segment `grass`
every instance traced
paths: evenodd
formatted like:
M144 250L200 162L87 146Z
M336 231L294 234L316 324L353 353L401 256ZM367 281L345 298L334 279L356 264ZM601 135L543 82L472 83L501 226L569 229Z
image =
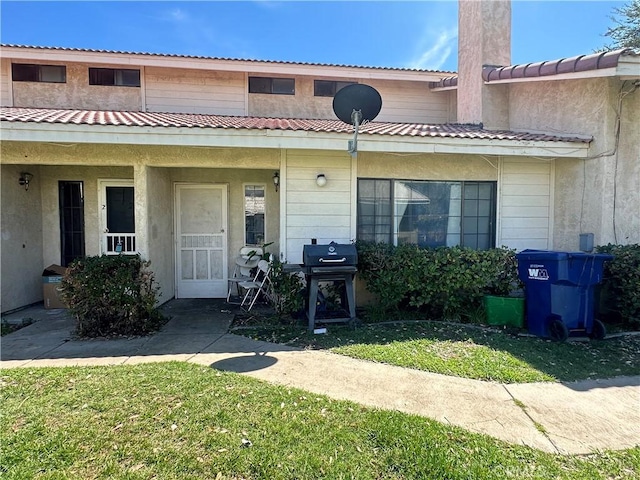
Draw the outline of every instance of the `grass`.
M519 383L561 381L570 381L640 374L640 336L623 336L597 341L573 341L559 343L535 337L515 335L497 328L432 321L388 324L370 324L354 329L336 324L328 326L328 333L324 335L311 334L303 327L267 326L245 327L234 332L262 340L307 348L328 349L336 353L367 360L454 376L507 383Z
M380 411L290 388L273 386L253 379L192 364L174 362L132 366L14 369L1 371L0 445L2 457L0 476L7 479L237 479L426 479L631 479L640 477L640 448L578 456L554 455L515 445L422 418L396 412Z

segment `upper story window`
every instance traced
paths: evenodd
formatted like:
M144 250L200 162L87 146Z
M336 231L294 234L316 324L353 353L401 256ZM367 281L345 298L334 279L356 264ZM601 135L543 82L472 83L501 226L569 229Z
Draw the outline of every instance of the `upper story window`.
M341 89L349 85L355 84L356 82L337 81L321 80L314 80L314 96L327 97L333 97Z
M495 247L496 197L496 183L487 181L461 181L449 182L416 180L358 179L358 198L357 235L359 240L391 243L395 245L410 243L425 247L455 246L459 245L481 250Z
M136 69L123 69L101 68L89 68L89 84L92 85L117 86L140 87L140 70Z
M259 77L249 77L249 93L277 94L290 95L295 95L295 79L291 78L281 78Z
M35 82L58 83L66 83L66 66L62 65L50 65L30 64L12 63L12 77L13 81Z

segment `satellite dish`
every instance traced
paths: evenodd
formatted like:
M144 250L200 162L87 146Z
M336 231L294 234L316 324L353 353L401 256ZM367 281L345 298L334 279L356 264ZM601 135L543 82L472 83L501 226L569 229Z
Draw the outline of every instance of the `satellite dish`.
M377 90L368 85L362 84L354 84L341 88L335 95L333 101L333 110L337 117L344 122L350 124L354 124L352 116L353 111L360 111L362 115L360 123L367 121L371 121L379 114L382 104L382 100L380 95Z
M333 101L333 110L337 117L344 122L355 126L354 140L349 141L349 153L354 154L357 150L357 138L359 125L365 122L372 121L380 112L382 105L382 99L378 91L369 85L361 84L354 84L341 88L335 95Z

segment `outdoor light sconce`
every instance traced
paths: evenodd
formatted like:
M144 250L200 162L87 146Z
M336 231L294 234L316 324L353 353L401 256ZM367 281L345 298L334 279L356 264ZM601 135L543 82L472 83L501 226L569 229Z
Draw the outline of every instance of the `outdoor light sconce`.
M316 178L316 184L320 187L322 187L326 185L327 181L327 179L325 175L323 174L318 174Z
M274 173L272 178L276 193L277 192L278 192L280 180L279 174L276 170Z
M31 179L32 181L33 175L27 172L21 172L20 174L19 181L19 185L24 186L25 190L28 190Z

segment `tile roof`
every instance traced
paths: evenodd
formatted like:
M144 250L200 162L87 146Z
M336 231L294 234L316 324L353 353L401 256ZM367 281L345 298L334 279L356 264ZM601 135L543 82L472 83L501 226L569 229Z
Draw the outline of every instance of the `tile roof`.
M436 73L454 73L449 71L430 70L410 68L370 66L339 64L333 64L309 62L281 61L221 57L160 53L146 52L124 51L67 47L34 46L14 44L0 44L0 48L18 48L70 52L131 55L173 58L195 59L204 60L222 61L249 62L272 64L329 67L339 67L365 69L371 69L385 71L402 71L413 72Z
M247 117L195 114L118 111L69 110L14 107L1 107L0 112L0 121L27 123L146 127L200 128L247 130L280 130L327 133L353 133L353 126L339 120ZM521 132L485 130L482 125L456 124L432 124L377 122L369 122L360 127L359 134L406 137L529 141L548 141L589 143L592 138Z
M430 82L430 85L429 83L430 88L440 88L453 87L457 87L458 83L458 77L456 76L450 76L442 79L437 82Z
M488 82L500 80L527 78L571 73L617 67L619 61L622 56L636 56L640 55L631 49L621 49L613 51L596 53L589 55L583 55L555 60L507 66L483 66L482 74L484 81ZM458 76L448 76L437 82L430 82L430 88L458 87Z
M620 49L612 51L596 53L588 55L583 55L555 60L507 66L502 67L494 66L484 66L482 73L483 79L487 82L499 80L537 77L580 72L616 67L619 61L622 56L636 56L640 55L631 49Z

